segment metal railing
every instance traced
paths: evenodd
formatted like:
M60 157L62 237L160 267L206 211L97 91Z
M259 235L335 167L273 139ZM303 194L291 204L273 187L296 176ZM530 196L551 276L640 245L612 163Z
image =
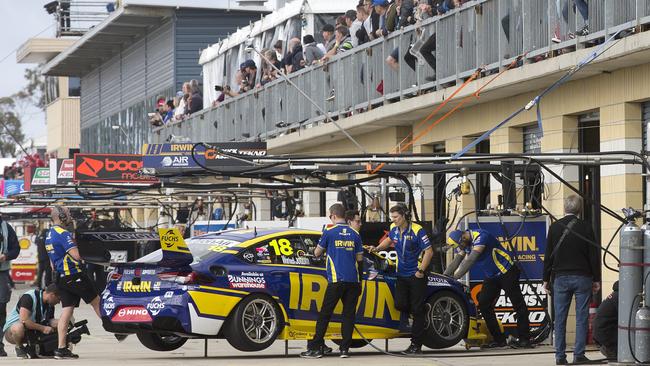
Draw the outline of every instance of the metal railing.
M398 101L426 91L443 89L463 81L482 66L486 72L499 71L525 52L524 62L535 62L560 49L564 52L593 46L618 30L636 27L637 32L646 29L641 26L650 23L650 0L588 0L588 17L584 20L574 0L485 0L470 2L444 15L428 19L419 25L411 26L338 55L326 64L301 70L287 76L334 118L343 118L385 103ZM231 141L269 139L299 128L309 128L324 122L325 118L285 80L278 79L258 89L225 101L218 106L201 111L182 121L153 130L153 142L164 142L171 135L193 141ZM404 60L408 50L419 38L433 50L430 57ZM399 51L399 68L395 71L384 62L396 47ZM589 32L586 36L577 35L586 25Z
M102 21L108 16L109 12L114 10L118 2L108 0L104 1L92 0L61 0L51 2L46 5L46 10L54 14L57 26L57 37L68 36L80 36Z

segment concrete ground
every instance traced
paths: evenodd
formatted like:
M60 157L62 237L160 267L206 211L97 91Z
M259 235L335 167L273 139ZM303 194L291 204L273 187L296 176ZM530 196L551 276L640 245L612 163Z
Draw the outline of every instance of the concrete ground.
M284 366L311 364L315 365L346 364L352 365L362 363L375 366L424 365L454 366L473 365L524 365L528 366L547 365L554 365L553 349L547 345L530 350L522 350L518 355L516 350L500 351L482 351L475 349L468 351L459 346L441 351L426 351L421 358L392 357L380 353L369 346L354 350L349 359L345 360L332 356L317 360L304 360L298 356L305 346L305 342L295 341L289 342L289 357L284 356L284 342L279 341L264 351L253 353L240 352L231 347L226 340L208 340L208 358L204 357L204 340L191 340L178 350L173 352L158 352L150 350L141 345L134 335L119 343L112 334L105 332L90 306L83 304L75 312L75 320L88 319L91 336L85 335L73 351L81 356L78 360L68 360L60 362L98 366L103 365L207 365L258 365L263 362L264 366L280 365ZM16 360L13 345L5 344L8 358L0 358L0 364L26 365L49 364L56 361L50 359ZM396 352L406 349L409 342L405 339L389 340L389 351ZM15 290L8 308L12 308L26 288ZM586 355L593 360L602 358L599 352L591 351ZM372 343L383 349L385 344L383 340L377 340ZM335 345L328 341L330 346L336 349Z

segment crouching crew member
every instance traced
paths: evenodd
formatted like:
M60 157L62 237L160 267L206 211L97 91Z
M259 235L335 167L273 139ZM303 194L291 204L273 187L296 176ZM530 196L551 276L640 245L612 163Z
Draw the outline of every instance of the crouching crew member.
M319 257L326 251L326 264L328 283L320 313L319 314L313 339L308 344L308 350L301 353L300 357L309 358L319 358L323 356L325 347L324 337L333 312L340 299L343 304L343 312L341 322L342 341L340 347L340 358L349 358L349 348L351 343L358 298L361 292L357 263L363 260L363 248L361 239L357 231L351 228L345 221L345 211L343 205L336 203L329 208L330 218L333 224L325 228L318 245L314 251L314 256Z
M35 350L25 346L29 338L27 333L31 331L34 332L39 332L46 335L56 332L58 321L54 318L55 306L60 300L58 288L55 284L50 284L44 290L38 289L29 290L21 296L15 308L10 312L3 330L6 341L16 346L16 356L19 358L36 358Z
M50 259L56 272L56 276L63 309L60 318L61 326L57 328L58 334L58 348L54 353L55 359L63 359L78 358L78 355L72 353L67 347L66 339L67 333L67 325L73 316L74 308L78 307L81 299L92 306L97 316L101 318L99 307L99 297L93 283L83 270L82 260L75 242L70 232L66 229L74 226L73 220L68 209L61 206L54 206L52 210L52 220L54 224L48 233L45 244Z
M494 341L483 348L507 347L506 337L499 327L494 310L494 305L502 289L510 299L517 315L518 340L511 343L512 348L531 348L530 340L529 313L519 286L520 269L513 262L514 255L511 250L502 245L496 237L487 231L478 229L464 231L456 230L451 232L446 243L455 249L455 256L444 274L458 279L465 275L473 265L477 264L484 278L481 290L478 296L479 308Z
M420 354L426 325L424 305L427 281L425 274L433 254L429 240L423 227L410 221L410 212L404 204L398 204L389 210L390 217L392 222L390 229L389 236L376 247L367 247L369 251L376 252L388 249L392 243L397 254L397 266L396 270L397 278L395 294L395 307L402 312L413 316L411 345L402 354ZM421 262L418 266L419 257L423 253Z

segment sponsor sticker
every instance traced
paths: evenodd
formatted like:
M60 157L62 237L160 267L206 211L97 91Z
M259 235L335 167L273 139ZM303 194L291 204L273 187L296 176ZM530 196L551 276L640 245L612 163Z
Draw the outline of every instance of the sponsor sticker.
M174 292L172 291L168 291L164 294L164 298L172 298L174 294Z
M230 288L251 288L266 289L266 282L263 273L255 272L243 272L239 275L228 274L228 279Z
M148 312L144 307L140 306L130 306L128 307L122 307L117 310L113 316L112 319L113 322L151 322L152 319Z
M251 263L253 263L255 259L255 255L253 253L249 252L246 252L243 254L243 258L247 261Z
M123 282L118 285L118 291L120 288L119 289L120 285L121 284L121 288L122 292L151 292L152 290L152 285L151 281L140 281L137 285L132 282L134 281L125 281ZM158 283L158 287L160 285L159 281Z
M115 308L115 304L112 296L107 298L106 298L103 303L103 309L106 315L109 315Z
M153 317L159 314L161 310L165 309L165 305L158 295L151 300L151 301L146 307L149 311Z
M309 258L305 257L299 257L293 258L282 256L282 261L284 264L299 265L309 265L310 263Z

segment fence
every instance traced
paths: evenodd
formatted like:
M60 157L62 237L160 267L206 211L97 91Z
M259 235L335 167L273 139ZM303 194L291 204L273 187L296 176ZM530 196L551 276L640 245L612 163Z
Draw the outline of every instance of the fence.
M469 2L445 15L428 19L420 25L411 26L338 55L325 65L312 67L290 74L289 78L333 118L340 118L365 111L370 107L401 100L427 90L438 90L461 82L483 66L487 72L499 70L512 62L517 56L525 53L524 62L531 62L556 50L591 47L618 30L635 27L639 31L646 30L641 26L650 23L650 0L588 0L588 16L585 20L579 10L580 0L485 0ZM256 90L225 101L217 107L206 109L184 120L154 130L154 142L162 142L172 135L193 141L217 141L265 140L298 128L309 128L324 122L325 117L293 87L282 78ZM423 42L422 54L429 48L432 52L424 58L407 57L409 46ZM399 68L393 71L384 61L396 48L399 54ZM587 25L589 32L587 36L577 36L576 31Z
M82 35L107 17L109 12L115 9L115 2L94 0L60 0L58 1L53 1L45 5L47 11L55 15L57 26L57 37L68 36L80 36Z

